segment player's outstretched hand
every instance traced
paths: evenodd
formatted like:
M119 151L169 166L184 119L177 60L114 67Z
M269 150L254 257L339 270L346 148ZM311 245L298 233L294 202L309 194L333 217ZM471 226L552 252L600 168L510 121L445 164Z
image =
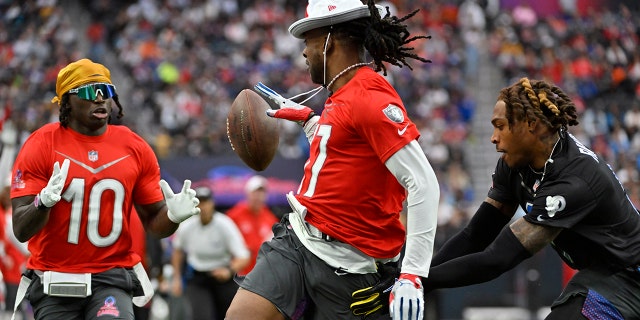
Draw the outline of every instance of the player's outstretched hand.
M61 193L65 183L68 173L70 163L69 159L65 159L61 167L59 162L54 163L53 171L52 175L49 180L47 186L43 188L37 197L35 201L36 207L40 207L41 204L49 208L53 207L61 198Z
M274 90L260 82L253 87L259 92L259 93L273 101L280 109L267 109L266 114L271 117L284 119L292 121L304 126L307 121L312 118L315 114L311 108L297 103L289 99L283 97Z
M424 297L422 283L420 277L416 275L404 273L401 273L400 276L393 286L389 299L389 305L391 318L394 320L422 320L424 311Z
M388 313L388 306L389 296L398 274L398 267L394 264L384 264L378 263L378 273L380 273L381 277L377 283L373 286L358 290L352 293L352 301L350 308L353 314L357 316L368 316L375 313L380 314L384 314Z
M192 216L200 213L200 208L197 207L199 203L195 190L191 189L191 180L185 180L181 192L175 195L168 183L164 180L160 180L160 186L163 193L168 210L167 215L171 221L178 224Z

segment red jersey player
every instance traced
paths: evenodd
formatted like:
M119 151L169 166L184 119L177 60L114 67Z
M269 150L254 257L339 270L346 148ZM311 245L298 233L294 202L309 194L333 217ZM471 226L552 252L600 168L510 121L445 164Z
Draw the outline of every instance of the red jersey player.
M14 232L19 241L29 241L30 256L24 280L30 284L27 294L37 319L95 319L107 315L124 319L133 319L132 295L135 305L144 305L153 293L139 256L132 248L130 217L134 205L146 230L162 237L172 234L180 222L199 212L195 191L190 188L191 181L186 180L180 193L175 194L164 180L160 180L160 171L158 162L150 146L139 136L126 127L109 124L112 108L117 105L119 118L123 115L122 109L107 67L82 58L61 69L57 77L55 102L60 106L60 122L48 124L33 132L25 142L14 163L11 190Z
M235 222L243 236L247 246L251 253L251 261L244 269L238 272L239 275L245 275L251 271L255 264L260 247L264 241L271 239L273 237L272 226L279 221L266 203L267 197L267 179L258 175L254 175L245 182L245 190L246 198L233 206L226 212L227 216Z
M387 70L384 63L409 67L406 59L427 60L416 55L406 44L425 36L411 36L403 22L413 16L414 12L402 18L394 17L371 0L364 6L360 0L310 0L304 18L293 23L289 28L291 35L304 40L303 55L309 68L311 80L330 91L321 116L315 116L311 109L284 98L260 83L255 88L279 105L277 110L268 110L267 115L302 123L310 143L310 156L304 167L304 175L296 194L287 196L293 211L274 227L274 238L262 245L255 267L245 278L227 314L227 319L295 319L303 312L305 317L324 319L360 319L365 315L384 310L380 303L374 310L351 310L349 304L353 292L363 287L375 285L380 277L376 270L377 263L397 262L406 240L406 247L399 278L391 290L390 310L394 319L422 319L424 302L420 276L427 277L432 254L439 198L439 188L435 174L417 141L419 134L415 124L409 119L405 107L398 94L386 79L375 71ZM405 198L407 203L407 231L399 218Z

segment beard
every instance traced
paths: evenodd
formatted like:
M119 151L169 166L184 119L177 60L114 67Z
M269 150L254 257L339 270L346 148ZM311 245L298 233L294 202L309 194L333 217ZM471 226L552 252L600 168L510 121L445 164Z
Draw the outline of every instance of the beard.
M321 85L324 85L324 67L321 65L314 68L310 67L309 72L313 83Z

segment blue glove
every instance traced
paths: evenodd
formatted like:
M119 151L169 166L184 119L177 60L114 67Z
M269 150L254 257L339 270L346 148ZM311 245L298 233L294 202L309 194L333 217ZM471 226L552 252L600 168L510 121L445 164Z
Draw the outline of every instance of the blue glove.
M422 320L424 311L424 296L423 289L420 277L416 275L404 273L401 273L400 276L393 287L389 299L389 305L391 318L394 320Z
M254 86L257 91L274 102L280 109L270 109L266 111L266 114L271 117L284 119L296 122L302 126L315 115L314 111L310 108L299 104L289 99L283 97L273 90L260 82Z

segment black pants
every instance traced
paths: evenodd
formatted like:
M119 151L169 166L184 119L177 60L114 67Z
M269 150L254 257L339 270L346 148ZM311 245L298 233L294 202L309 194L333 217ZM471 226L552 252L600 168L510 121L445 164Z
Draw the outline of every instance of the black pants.
M588 320L582 313L582 308L584 304L585 300L585 296L577 295L567 300L566 302L552 309L552 312L544 320Z
M33 308L35 320L97 320L120 319L134 320L132 296L142 295L142 288L134 272L129 269L115 268L98 274L92 274L92 295L84 298L48 296L43 291L43 286L39 276L29 269L26 274L32 281L25 296Z
M189 301L191 306L192 320L223 320L227 310L235 294L238 289L238 285L231 279L224 282L219 282L207 273L201 272L194 272L193 276L187 280L185 288L185 295Z
M583 269L572 278L561 294L552 305L552 312L546 319L550 320L563 319L587 319L582 313L596 313L600 318L613 319L640 320L640 270L627 269L623 270L607 270ZM602 300L607 302L598 302L594 308L593 300L598 295ZM591 307L584 309L586 300L586 305Z

